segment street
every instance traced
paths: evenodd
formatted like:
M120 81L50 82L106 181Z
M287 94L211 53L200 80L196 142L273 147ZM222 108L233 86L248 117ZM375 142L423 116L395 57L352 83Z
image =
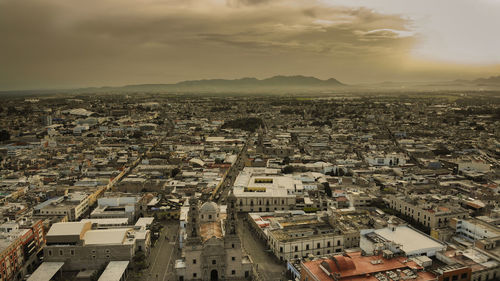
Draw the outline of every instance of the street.
M278 281L283 280L284 276L283 274L286 270L285 265L278 262L276 258L270 253L266 252L266 246L249 228L249 227L243 219L244 218L238 218L237 222L238 231L243 247L253 260L255 266L256 266L259 273L262 278L267 281Z
M168 221L160 234L160 236L155 245L151 250L149 257L149 268L145 270L137 276L131 276L130 280L165 281L176 281L174 269L174 265L178 255L178 245L179 221ZM167 236L168 240L164 237Z

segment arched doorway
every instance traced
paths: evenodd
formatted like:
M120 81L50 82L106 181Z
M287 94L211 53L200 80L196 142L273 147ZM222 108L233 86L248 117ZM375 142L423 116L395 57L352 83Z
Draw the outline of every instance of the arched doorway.
M213 269L215 270L212 270L210 275L211 277L210 276L210 281L218 281L218 274L217 270Z

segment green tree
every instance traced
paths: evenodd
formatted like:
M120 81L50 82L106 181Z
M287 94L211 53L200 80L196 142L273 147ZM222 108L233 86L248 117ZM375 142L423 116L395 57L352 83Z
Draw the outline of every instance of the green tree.
M171 173L171 177L175 177L178 173L180 173L181 170L180 169L176 167L177 168L172 169Z
M133 258L133 264L135 269L138 270L142 270L146 268L147 268L146 256L145 255L143 251L138 251Z
M294 167L290 165L286 166L282 169L282 171L285 175L286 174L290 174L294 172Z
M328 182L327 182L323 183L323 184L325 188L325 193L326 193L328 197L332 197L332 191L330 187Z
M290 157L289 156L285 156L282 163L284 165L289 165L290 163Z
M0 141L6 141L10 139L10 133L8 131L4 130L0 130Z

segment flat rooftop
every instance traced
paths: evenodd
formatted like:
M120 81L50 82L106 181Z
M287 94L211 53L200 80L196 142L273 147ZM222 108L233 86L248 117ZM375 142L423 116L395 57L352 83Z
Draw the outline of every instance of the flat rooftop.
M110 261L104 271L99 278L98 281L120 281L129 264L129 261Z
M396 243L401 245L401 249L409 255L413 252L418 251L425 249L440 248L445 248L446 245L414 229L407 226L397 226L393 230L389 227L372 231L387 240L392 241Z

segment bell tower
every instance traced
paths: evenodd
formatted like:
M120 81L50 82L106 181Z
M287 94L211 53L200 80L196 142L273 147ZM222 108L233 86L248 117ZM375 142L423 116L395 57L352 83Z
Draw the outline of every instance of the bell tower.
M188 213L187 234L187 243L190 244L200 244L201 242L201 237L199 231L199 216L198 199L191 197L189 200L189 209Z

